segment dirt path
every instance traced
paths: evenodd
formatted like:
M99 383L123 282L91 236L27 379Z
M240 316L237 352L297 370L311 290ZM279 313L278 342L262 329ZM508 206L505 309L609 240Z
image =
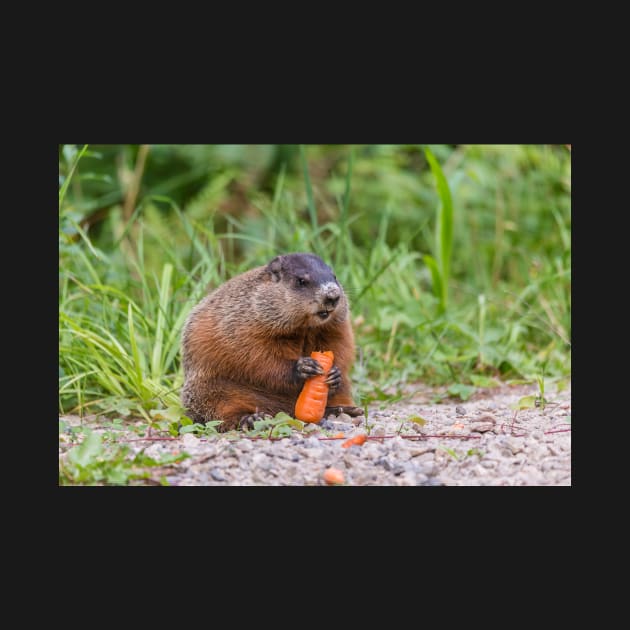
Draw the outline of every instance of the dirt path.
M362 446L341 447L345 439L330 439L336 433L343 431L345 438L367 433L365 417L352 419L345 415L329 423L326 430L311 424L304 433L294 432L290 437L277 440L218 437L199 439L189 434L175 440L129 442L133 449L154 457L184 451L191 456L178 464L155 471L154 479L164 475L170 485L327 485L322 476L329 467L339 469L346 485L571 485L571 390L546 392L547 406L515 410L512 406L524 396L534 396L538 390L535 386L506 386L479 392L464 403L447 399L440 404L432 403L435 392L419 389L410 401L371 405L368 410L369 438ZM65 456L68 447L60 442L60 458ZM410 417L420 417L426 423L410 421Z

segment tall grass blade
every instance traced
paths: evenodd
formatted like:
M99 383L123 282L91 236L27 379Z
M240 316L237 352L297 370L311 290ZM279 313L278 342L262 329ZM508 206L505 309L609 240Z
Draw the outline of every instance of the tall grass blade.
M59 197L59 211L61 211L61 207L65 197L68 187L76 169L78 163L88 149L88 144L85 144L81 150L75 156L69 172L64 181L58 193Z
M152 378L157 380L162 374L163 341L166 318L173 268L172 264L168 263L164 265L159 291L159 303L157 316L157 320L151 365L151 372Z
M318 225L316 209L314 201L312 187L308 167L304 145L300 145L300 153L303 170L303 174L306 188L308 208L311 221L311 225L314 230L316 230Z
M437 214L435 243L436 247L436 257L441 277L441 304L442 310L446 310L448 299L448 283L450 275L450 267L453 239L453 207L450 189L447 181L437 160L429 148L425 147L424 152L436 182L440 203Z

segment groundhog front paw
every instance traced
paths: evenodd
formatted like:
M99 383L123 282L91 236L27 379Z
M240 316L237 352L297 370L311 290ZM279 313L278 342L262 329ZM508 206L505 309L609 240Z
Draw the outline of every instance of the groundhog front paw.
M333 393L340 387L342 380L342 375L340 370L337 366L333 366L329 372L325 382L329 387L329 392Z
M238 424L238 428L242 430L253 430L255 421L264 419L266 414L260 413L255 413L242 416Z
M308 357L301 357L296 361L295 370L296 379L303 380L318 375L324 374L324 372L320 365L315 359Z

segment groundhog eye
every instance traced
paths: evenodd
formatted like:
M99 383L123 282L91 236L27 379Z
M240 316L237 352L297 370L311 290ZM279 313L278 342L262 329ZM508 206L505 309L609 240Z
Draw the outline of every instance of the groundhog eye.
M303 286L307 286L308 282L306 279L302 278L297 278L297 285L303 287Z

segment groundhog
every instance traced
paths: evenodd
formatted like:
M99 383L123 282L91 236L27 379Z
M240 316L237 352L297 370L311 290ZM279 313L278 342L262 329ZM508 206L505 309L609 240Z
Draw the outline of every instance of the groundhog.
M309 253L294 253L275 257L267 265L255 268L231 279L207 295L189 314L182 334L182 352L185 381L182 391L182 401L193 421L203 423L212 420L223 420L219 432L239 428L253 428L255 420L281 412L293 415L296 401L306 379L324 372L310 355L312 351L334 351L334 364L327 377L329 388L326 415L344 412L355 417L364 412L353 404L349 374L355 352L354 337L351 327L348 300L332 269L317 256Z

